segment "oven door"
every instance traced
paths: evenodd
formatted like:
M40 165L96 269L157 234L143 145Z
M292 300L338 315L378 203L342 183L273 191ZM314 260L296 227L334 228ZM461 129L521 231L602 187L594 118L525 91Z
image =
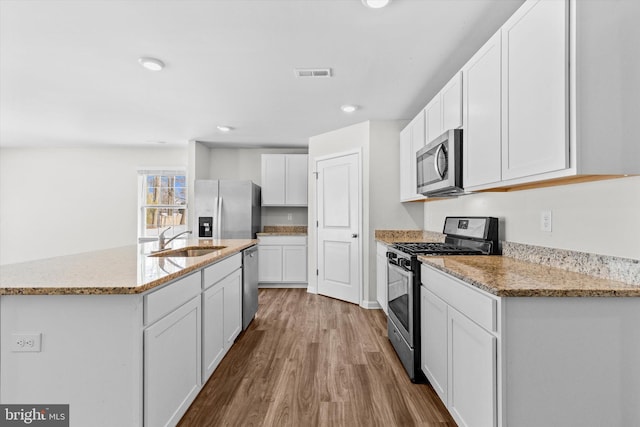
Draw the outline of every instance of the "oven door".
M389 259L388 264L388 313L390 318L410 347L414 348L413 337L413 297L413 281L414 277L413 273L400 266L395 264L393 260Z

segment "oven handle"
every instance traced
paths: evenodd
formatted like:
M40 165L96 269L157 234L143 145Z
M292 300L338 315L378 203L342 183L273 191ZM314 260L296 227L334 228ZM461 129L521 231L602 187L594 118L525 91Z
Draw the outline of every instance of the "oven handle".
M397 270L399 274L401 274L405 276L409 276L410 282L411 280L412 282L414 273L409 269L403 266L397 264L391 261L388 262L388 267Z

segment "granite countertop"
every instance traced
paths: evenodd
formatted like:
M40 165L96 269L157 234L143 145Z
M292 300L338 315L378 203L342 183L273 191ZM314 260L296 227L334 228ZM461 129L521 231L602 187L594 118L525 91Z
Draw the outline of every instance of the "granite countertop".
M396 243L417 242L444 242L445 235L440 233L424 230L375 230L374 234L375 240L384 244L389 245Z
M172 249L195 246L203 247L212 246L227 246L224 248L199 257L149 257L150 252L157 249L157 242L136 245L7 265L0 267L0 295L10 295L119 294L138 294L171 281L257 244L257 240L247 239L224 239L220 240L176 239L168 245Z
M640 297L640 286L562 269L516 259L504 256L444 256L440 257L426 256L418 256L419 260L424 263L458 278L467 283L497 296L504 297Z
M263 236L307 236L307 226L299 225L265 225L262 232L257 234L258 237Z

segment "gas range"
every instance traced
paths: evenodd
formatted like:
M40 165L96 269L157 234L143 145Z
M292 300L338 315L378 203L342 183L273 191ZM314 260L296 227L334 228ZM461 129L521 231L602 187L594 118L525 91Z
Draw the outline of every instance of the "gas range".
M444 226L445 242L415 242L397 243L389 248L391 252L401 256L417 257L419 255L491 255L499 253L498 236L498 219L491 217L446 217Z
M426 381L420 367L420 282L421 284L419 255L435 256L440 255L489 255L498 254L498 219L493 217L446 217L444 226L445 242L416 242L398 243L388 248L387 254L388 336L412 382L421 382Z

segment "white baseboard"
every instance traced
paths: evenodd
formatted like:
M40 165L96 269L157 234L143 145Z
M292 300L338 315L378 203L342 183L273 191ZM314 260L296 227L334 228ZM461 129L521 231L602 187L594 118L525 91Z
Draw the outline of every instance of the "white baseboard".
M258 288L307 288L309 284L305 283L259 283Z
M314 294L318 294L317 287L315 286L309 285L307 288L307 292L310 293Z
M381 305L376 301L372 301L364 300L360 303L360 306L366 309L382 309Z

